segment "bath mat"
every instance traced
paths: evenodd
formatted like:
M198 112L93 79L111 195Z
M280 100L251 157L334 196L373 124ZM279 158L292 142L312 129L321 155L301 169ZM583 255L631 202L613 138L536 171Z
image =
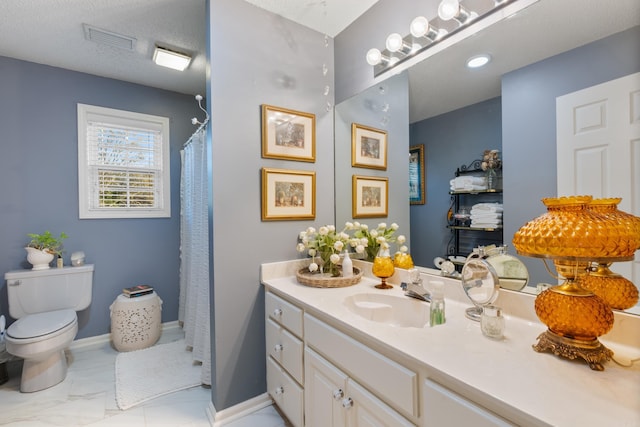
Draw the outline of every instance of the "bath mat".
M119 408L124 410L153 399L173 392L201 385L201 364L194 362L192 352L188 351L184 339L173 342L154 346L146 349L117 354L115 366L116 390L116 401Z

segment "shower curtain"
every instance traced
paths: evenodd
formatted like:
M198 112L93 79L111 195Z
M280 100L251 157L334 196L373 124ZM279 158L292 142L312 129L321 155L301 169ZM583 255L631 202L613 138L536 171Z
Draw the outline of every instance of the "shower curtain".
M192 347L194 360L202 362L202 384L211 385L211 353L209 303L209 263L208 222L208 200L206 146L206 126L202 125L191 137L181 153L182 161L181 183L180 187L181 201L180 291L179 302L179 320L183 323L186 344Z

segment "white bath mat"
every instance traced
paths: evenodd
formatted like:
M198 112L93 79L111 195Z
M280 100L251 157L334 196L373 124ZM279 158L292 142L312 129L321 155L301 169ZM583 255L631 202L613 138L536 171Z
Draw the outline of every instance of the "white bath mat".
M154 346L146 349L117 354L115 366L116 390L116 401L119 408L124 410L158 397L177 391L201 385L201 364L194 363L192 353L188 351L184 339L174 342Z

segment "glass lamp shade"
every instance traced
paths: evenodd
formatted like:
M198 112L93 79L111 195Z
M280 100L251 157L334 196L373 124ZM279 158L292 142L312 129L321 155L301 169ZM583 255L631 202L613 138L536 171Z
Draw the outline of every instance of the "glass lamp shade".
M589 261L607 260L614 261L624 261L633 259L634 251L630 251L629 244L619 244L623 226L614 219L606 217L586 207L592 200L592 196L570 196L557 198L545 198L541 200L547 208L547 212L524 225L514 235L513 244L517 252L522 255L536 257L556 259L560 258L567 259Z
M618 252L632 255L638 249L640 249L640 218L625 212L619 210L617 206L621 201L621 198L603 198L599 199L593 199L587 206L588 210L597 213L611 221L615 228L610 232L618 236Z
M624 310L632 307L638 302L639 296L638 288L630 281L618 274L612 272L609 268L610 263L602 263L597 266L596 270L591 272L587 275L582 276L578 279L578 283L582 288L590 291L605 301L611 308L615 309Z

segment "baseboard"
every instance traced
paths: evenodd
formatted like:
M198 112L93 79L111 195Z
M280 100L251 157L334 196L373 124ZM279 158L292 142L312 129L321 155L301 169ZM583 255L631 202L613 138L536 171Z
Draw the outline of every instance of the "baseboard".
M223 427L239 419L273 404L272 400L267 393L263 394L220 411L216 411L212 403L207 409L207 416L212 427Z
M101 345L110 342L110 333L105 334L74 340L71 344L69 348L72 350ZM180 328L179 321L174 321L162 323L161 327L163 332L175 329Z

